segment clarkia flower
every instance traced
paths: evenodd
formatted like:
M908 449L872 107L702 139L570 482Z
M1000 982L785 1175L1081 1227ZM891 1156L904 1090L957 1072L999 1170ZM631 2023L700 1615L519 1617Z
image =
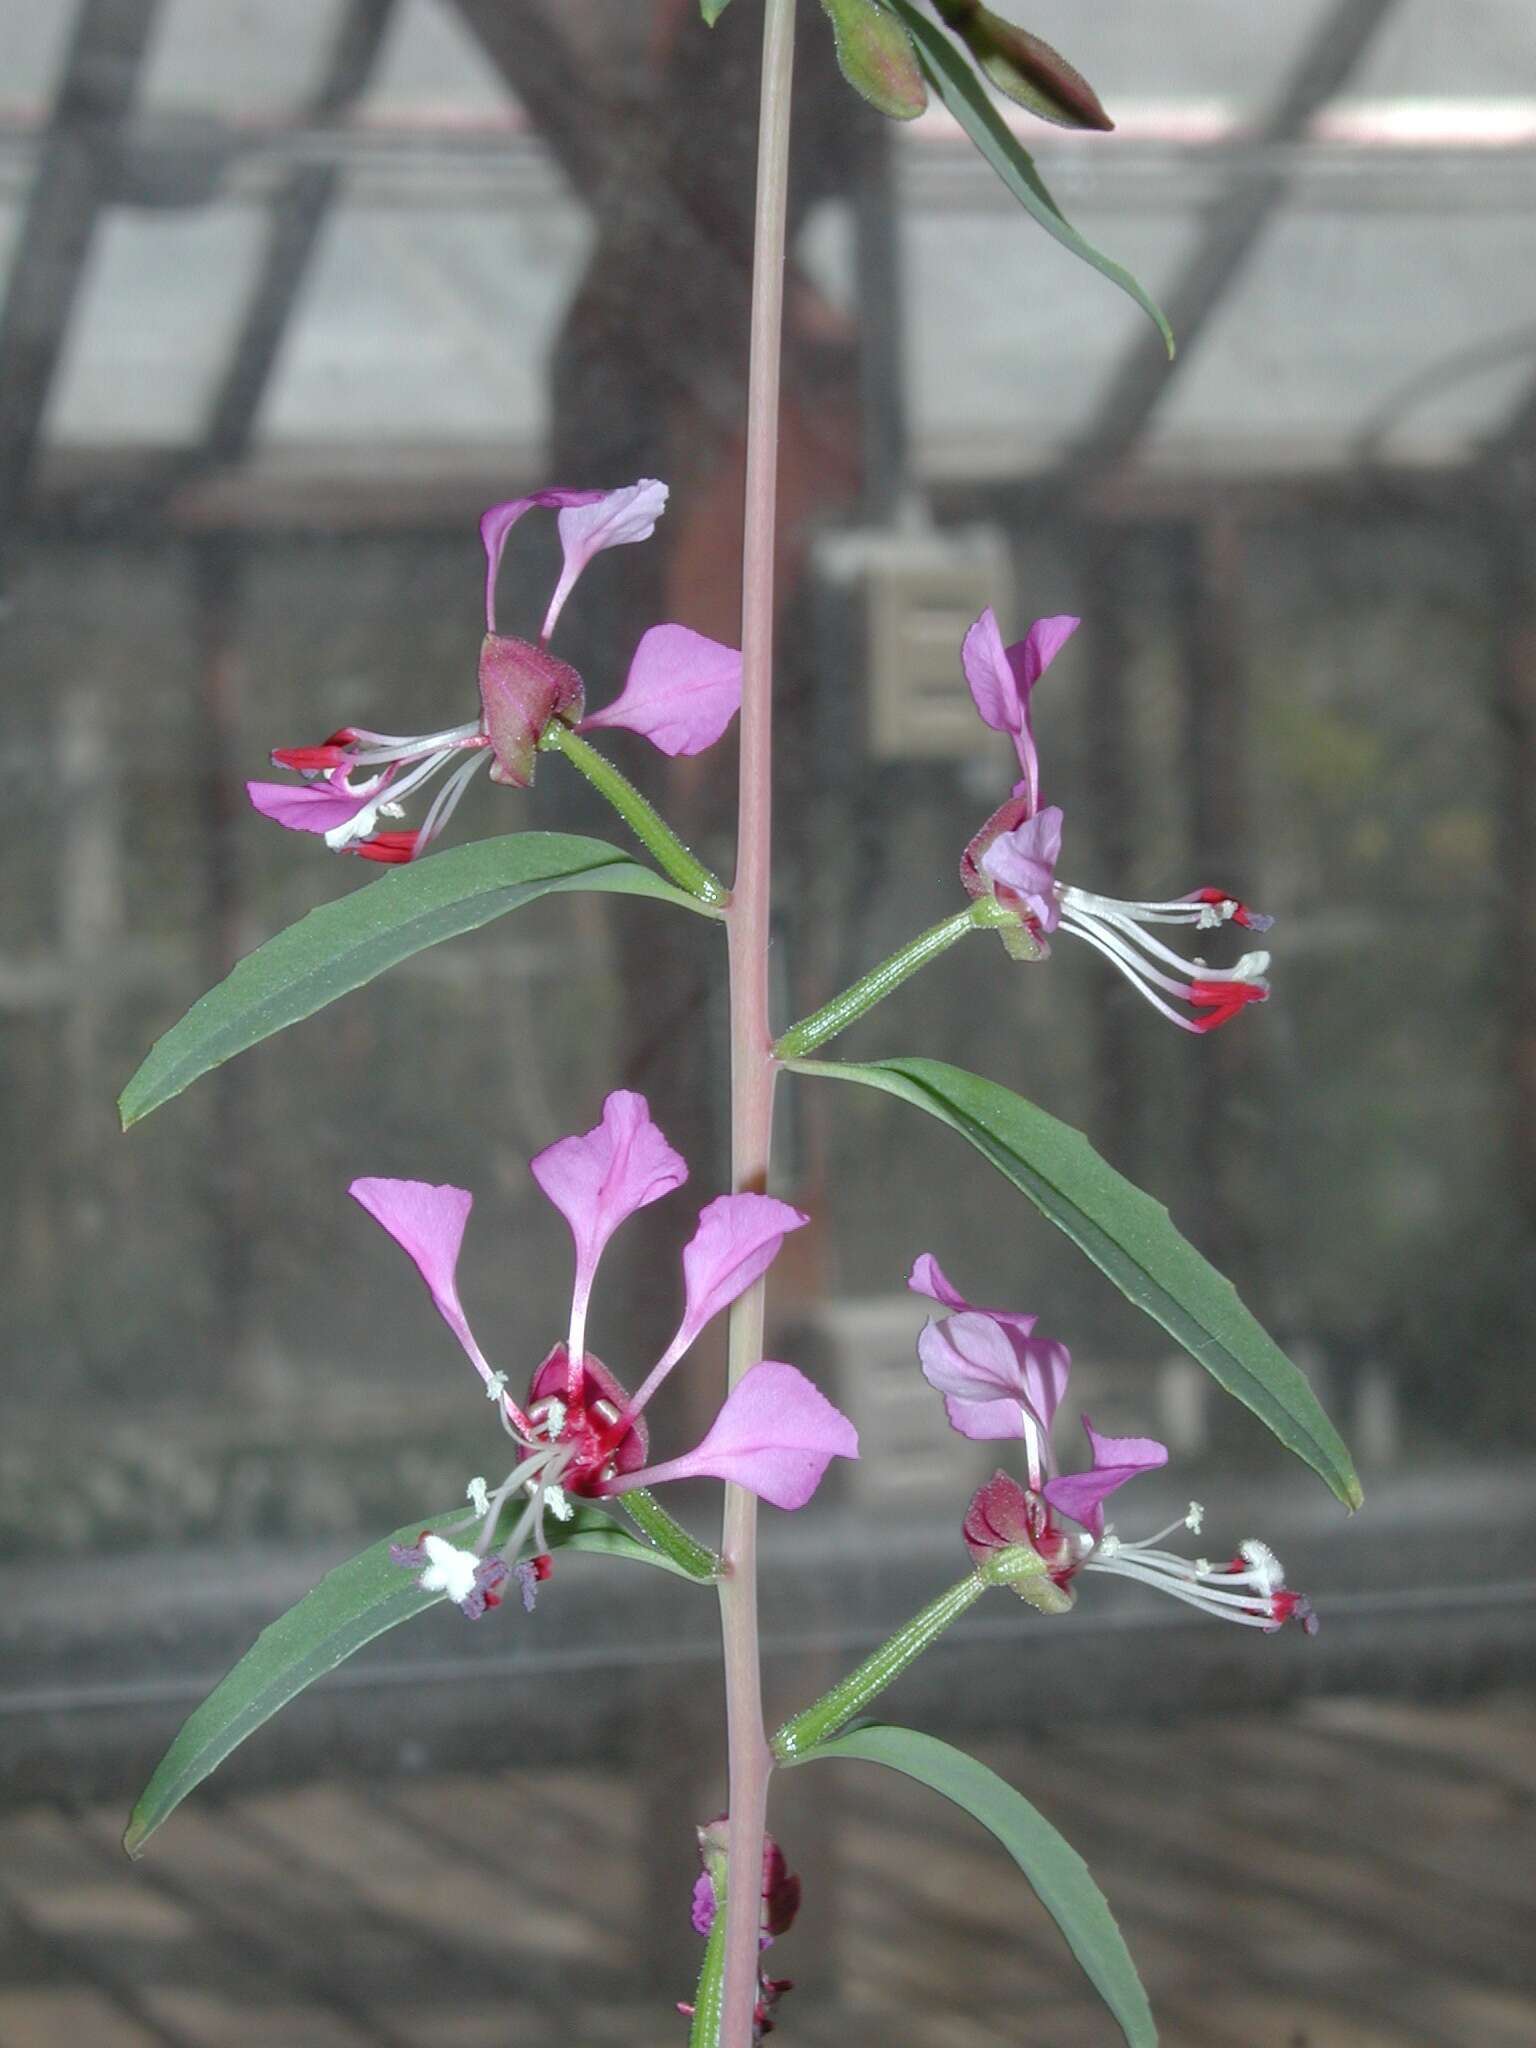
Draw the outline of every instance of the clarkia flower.
M299 784L253 781L246 786L255 809L290 829L317 832L332 849L393 865L415 859L440 835L479 767L488 761L493 782L530 787L540 739L556 719L582 732L616 727L636 731L669 756L696 754L720 739L740 704L740 652L675 623L656 625L640 637L620 696L604 708L585 716L585 684L576 669L549 651L549 641L578 577L599 551L648 539L666 506L667 486L651 478L611 491L553 487L489 508L479 524L486 557L486 633L479 658L480 717L433 733L405 736L346 726L317 746L278 749L272 761L304 778ZM495 597L498 572L509 535L528 510L555 510L564 562L536 643L497 632ZM415 830L382 825L404 817L404 803L447 769L451 769Z
M809 1501L833 1456L857 1457L858 1437L850 1421L792 1364L767 1359L752 1367L730 1392L701 1442L682 1456L650 1463L645 1408L708 1323L767 1270L788 1233L809 1221L803 1212L775 1198L749 1193L718 1197L705 1206L683 1255L684 1305L677 1333L633 1395L585 1343L592 1286L606 1242L625 1219L683 1185L688 1169L651 1118L643 1096L621 1091L608 1096L599 1125L549 1146L530 1163L535 1181L568 1222L575 1249L575 1276L568 1329L535 1370L523 1404L508 1393L506 1373L493 1369L473 1334L459 1297L455 1273L473 1198L465 1189L404 1180L363 1178L348 1190L412 1258L441 1316L476 1369L519 1456L495 1490L473 1481L469 1492L480 1528L473 1544L462 1548L429 1531L396 1561L425 1569L421 1583L456 1598L466 1613L481 1613L510 1567L547 1575L546 1517L569 1518L571 1497L607 1498L669 1480L703 1475L733 1481L786 1510ZM495 1543L505 1504L521 1495L525 1502L508 1535ZM493 1547L503 1569L489 1580L474 1573L491 1558ZM523 1576L525 1602L534 1583Z
M1272 1631L1294 1618L1309 1635L1318 1627L1309 1600L1285 1586L1283 1569L1272 1551L1260 1541L1246 1540L1230 1560L1190 1559L1161 1545L1180 1526L1198 1533L1204 1516L1199 1504L1152 1536L1131 1542L1105 1521L1104 1501L1133 1479L1168 1462L1167 1447L1148 1437L1107 1437L1082 1418L1091 1456L1087 1471L1059 1473L1050 1443L1053 1418L1066 1385L1071 1359L1064 1344L1034 1337L1035 1317L972 1306L954 1287L930 1253L915 1261L907 1284L953 1312L927 1322L917 1345L924 1377L944 1398L950 1425L971 1439L1021 1438L1026 1445L1027 1485L1000 1469L973 1495L964 1522L963 1535L974 1562L1046 1612L1062 1612L1074 1602L1078 1574L1097 1570L1136 1579L1219 1618Z
M1111 961L1152 1005L1181 1028L1202 1034L1229 1021L1249 1004L1267 999L1269 954L1247 952L1232 967L1211 967L1201 960L1188 960L1152 934L1149 925L1188 926L1203 932L1231 923L1261 933L1273 923L1225 891L1207 887L1171 900L1122 901L1082 890L1057 880L1064 818L1059 806L1041 805L1039 765L1030 712L1032 689L1080 622L1067 615L1038 620L1023 640L1005 648L995 615L989 607L971 627L963 642L962 665L978 712L987 726L1010 735L1021 771L1011 797L988 818L966 848L961 863L961 882L972 898L990 898L1014 917L998 929L1008 951L1016 959L1039 960L1049 956L1049 938L1058 931L1084 940Z

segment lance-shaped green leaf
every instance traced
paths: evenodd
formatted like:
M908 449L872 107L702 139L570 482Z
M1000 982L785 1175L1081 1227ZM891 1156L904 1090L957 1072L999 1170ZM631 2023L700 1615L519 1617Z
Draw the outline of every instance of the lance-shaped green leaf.
M900 1772L952 1801L986 1827L1010 1854L1061 1931L1077 1961L1118 2024L1129 2048L1156 2048L1157 2033L1145 1991L1106 1900L1081 1857L1040 1812L1002 1778L969 1755L928 1734L895 1726L866 1723L802 1755L796 1765L841 1758L878 1764Z
M379 1635L441 1603L447 1596L422 1590L416 1575L390 1561L390 1544L415 1545L424 1528L451 1529L467 1515L462 1506L441 1516L420 1518L332 1570L297 1604L262 1631L251 1648L185 1722L135 1806L123 1842L129 1856L136 1856L179 1803L246 1739L292 1699ZM547 1524L546 1539L551 1549L570 1548L652 1565L691 1580L694 1576L659 1550L629 1534L608 1512L592 1503L581 1503L568 1522Z
M945 106L1013 196L1053 238L1132 297L1158 326L1171 357L1175 341L1167 320L1154 301L1130 272L1095 248L1067 220L1041 178L1030 155L1014 137L964 57L939 26L920 13L912 0L885 0L909 30L924 71Z
M700 8L703 20L711 28L718 20L730 3L730 0L700 0Z
M989 10L978 0L932 0L938 15L965 43L987 78L997 89L1044 120L1057 125L1106 132L1115 127L1091 86L1069 61L1044 40Z
M1114 1170L1080 1133L1003 1086L948 1064L919 1058L900 1058L864 1065L839 1062L789 1061L791 1070L852 1081L882 1090L924 1110L956 1130L1093 1260L1133 1303L1157 1321L1222 1386L1251 1409L1287 1447L1311 1466L1349 1509L1360 1506L1361 1491L1348 1451L1301 1373L1240 1300L1233 1286L1176 1230L1165 1207Z
M158 1040L118 1101L124 1129L168 1101L207 1071L352 991L426 947L480 926L545 895L583 889L649 897L709 916L716 912L604 841L569 835L529 832L466 845L391 869L382 878L316 909L251 953Z
M927 96L921 68L911 40L899 21L877 0L821 0L832 25L838 64L847 82L881 113L893 119L912 120L926 110Z

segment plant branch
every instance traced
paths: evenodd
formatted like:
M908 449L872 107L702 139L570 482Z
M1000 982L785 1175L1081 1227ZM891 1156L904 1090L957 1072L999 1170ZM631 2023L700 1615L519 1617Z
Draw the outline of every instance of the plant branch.
M723 883L689 849L639 790L607 759L558 718L549 724L539 742L539 750L558 752L571 762L612 806L651 853L668 876L704 904L715 907L726 905L730 896Z

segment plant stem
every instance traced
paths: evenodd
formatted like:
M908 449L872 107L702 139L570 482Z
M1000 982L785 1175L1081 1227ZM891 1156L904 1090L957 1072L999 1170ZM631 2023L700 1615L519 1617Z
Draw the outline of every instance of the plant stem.
M694 1577L704 1581L713 1581L719 1576L721 1561L718 1555L697 1540L662 1508L647 1488L636 1488L620 1496L620 1504L644 1537Z
M869 1704L987 1589L987 1581L977 1571L939 1595L903 1625L856 1668L818 1700L785 1723L774 1736L771 1747L776 1760L792 1763L818 1744L830 1739Z
M743 657L737 867L729 917L732 1183L736 1191L764 1191L768 1176L775 1071L768 1008L771 824L771 719L780 365L795 0L765 0L747 415L742 637ZM770 1757L763 1720L757 1609L755 1496L727 1483L721 1543L725 1574L720 1585L728 1739L730 1840L725 1904L724 1969L718 2048L751 2048L758 1965L759 1905ZM760 1279L731 1308L728 1370L732 1386L762 1357L764 1282Z
M970 906L919 934L830 1001L789 1028L774 1045L775 1057L782 1060L805 1056L833 1038L906 980L978 925Z
M616 810L670 878L705 904L722 907L730 898L724 884L687 847L640 791L607 759L558 718L549 724L539 742L540 750L562 753Z

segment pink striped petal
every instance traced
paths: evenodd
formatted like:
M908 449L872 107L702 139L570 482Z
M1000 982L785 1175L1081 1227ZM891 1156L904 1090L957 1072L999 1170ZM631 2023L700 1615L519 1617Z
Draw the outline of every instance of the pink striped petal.
M676 623L651 627L640 639L621 696L583 721L579 730L616 727L636 731L669 756L696 755L719 740L740 707L742 663L741 652Z
M767 1359L751 1368L728 1396L707 1435L693 1451L677 1459L623 1476L602 1490L613 1494L674 1479L705 1476L734 1482L784 1510L798 1509L812 1497L832 1457L857 1458L859 1437L852 1423L795 1367Z
M473 1200L471 1192L452 1186L385 1178L358 1178L347 1192L389 1233L415 1263L438 1311L488 1385L492 1378L491 1370L474 1338L461 1305L456 1286L456 1266Z
M1082 1421L1092 1449L1092 1470L1050 1479L1042 1490L1050 1505L1086 1527L1097 1541L1104 1529L1103 1499L1144 1472L1165 1466L1169 1457L1166 1445L1144 1437L1110 1437L1099 1434L1085 1416Z
M924 1253L915 1260L907 1281L909 1288L954 1309L987 1317L1002 1327L1015 1349L1030 1406L1048 1434L1066 1384L1071 1358L1066 1346L1051 1340L1030 1341L1038 1318L1033 1315L980 1306L969 1302L949 1280L933 1255ZM980 1439L1020 1434L990 1404L968 1403L955 1396L945 1398L951 1425L964 1434Z
M650 1117L646 1098L630 1091L615 1091L606 1098L601 1122L590 1131L558 1140L531 1160L530 1169L539 1187L567 1220L575 1244L578 1294L588 1287L602 1249L615 1229L630 1215L685 1183L688 1169Z
M563 568L543 624L541 639L548 641L571 590L593 557L610 547L639 542L649 537L666 506L669 487L656 479L645 479L598 496L586 494L558 514L558 525L564 556Z
M1026 796L1032 811L1039 801L1038 761L1030 714L1030 695L1036 682L1080 623L1075 617L1060 615L1036 621L1024 639L1004 648L994 611L988 607L967 633L962 650L962 665L977 709L984 722L995 730L1006 731L1013 738L1023 778L1015 793Z
M487 558L486 601L486 622L488 633L496 631L495 602L497 576L507 540L514 526L528 510L538 507L559 509L577 507L601 501L606 494L600 490L584 490L565 487L550 487L527 496L502 503L487 509L480 519L480 531Z

